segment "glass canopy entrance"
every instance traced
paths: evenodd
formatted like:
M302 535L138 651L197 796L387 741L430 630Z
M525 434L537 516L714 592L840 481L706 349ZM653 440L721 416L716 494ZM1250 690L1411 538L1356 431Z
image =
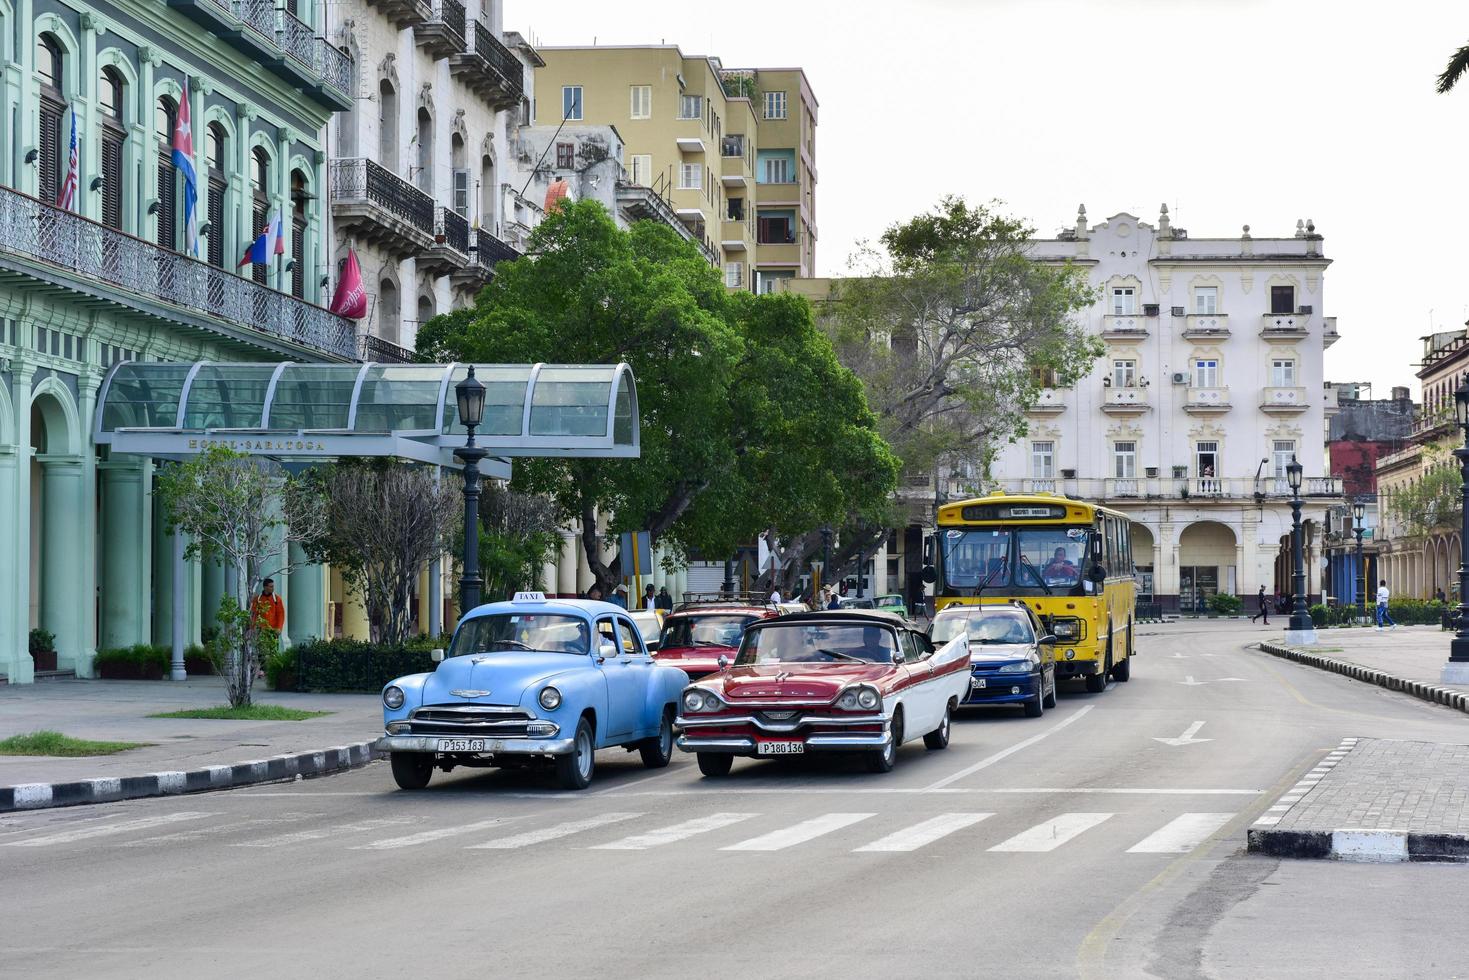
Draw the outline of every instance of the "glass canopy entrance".
M109 370L99 394L93 439L117 452L180 460L215 444L288 462L345 457L388 456L457 468L452 450L465 444L465 430L458 422L454 386L466 376L468 365L360 364L122 362ZM641 448L635 380L630 367L626 365L475 365L476 376L486 389L484 417L475 441L497 458L558 456L636 458ZM486 474L508 479L510 466L502 462Z

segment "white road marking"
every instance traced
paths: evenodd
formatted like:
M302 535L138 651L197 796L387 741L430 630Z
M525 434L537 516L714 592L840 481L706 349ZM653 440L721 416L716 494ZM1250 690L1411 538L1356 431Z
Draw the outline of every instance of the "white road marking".
M1007 757L1032 745L1075 722L1086 715L1095 706L1086 704L1074 714L1048 729L1021 741L949 776L939 780L924 788L924 791L938 790L1000 761Z
M475 845L471 845L466 849L516 849L564 837L610 824L632 819L644 815L641 813L607 813L599 816L536 829L528 832Z
M350 848L354 850L388 850L414 846L435 841L462 834L482 831L523 818L519 817L501 817L465 824L438 828L404 836L380 840Z
M1186 813L1171 821L1129 849L1127 853L1188 853L1235 817L1235 813Z
M188 811L100 825L94 824L17 841L4 841L0 846L35 847L67 843L190 820L200 819L217 815L213 813Z
M1112 817L1114 813L1067 813L1037 825L987 850L994 852L1044 852L1052 850Z
M1259 789L1219 788L1128 787L1027 787L1007 788L985 787L953 787L936 789L925 787L849 787L814 788L807 786L786 788L729 786L717 790L694 788L675 790L646 790L627 794L627 798L636 797L652 798L743 795L764 796L824 796L1026 794L1047 795L1095 794L1106 795L1207 795L1257 796L1265 791ZM543 800L556 797L529 793L506 793L505 797L514 799Z
M333 825L251 841L236 843L230 846L262 848L285 846L334 836L375 830L390 826L401 825L416 822L417 818L411 817L395 817L370 819L348 824Z
M1186 680L1177 683L1186 686L1201 686L1207 682L1196 681L1192 675L1187 675Z
M915 850L994 815L993 813L945 813L888 835L864 846L856 848L855 852L906 852Z
M727 851L754 851L767 852L780 850L803 843L875 816L873 813L830 813L720 849Z
M322 815L302 813L285 813L266 818L253 818L232 823L218 824L147 837L119 843L119 847L141 847L203 839L255 828L300 820Z
M682 840L700 834L716 830L758 816L750 813L717 813L709 816L690 820L625 838L609 843L595 846L589 849L626 850L643 850Z
M1205 738L1201 739L1192 737L1204 726L1205 721L1195 721L1178 737L1170 738L1154 737L1154 740L1175 747L1211 741L1212 739Z

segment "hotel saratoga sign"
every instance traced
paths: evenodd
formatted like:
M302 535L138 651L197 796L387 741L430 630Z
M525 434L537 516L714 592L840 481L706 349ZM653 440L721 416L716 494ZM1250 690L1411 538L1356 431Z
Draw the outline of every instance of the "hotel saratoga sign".
M320 440L304 438L189 438L188 443L189 450L203 450L219 446L241 453L266 452L329 452L327 445Z

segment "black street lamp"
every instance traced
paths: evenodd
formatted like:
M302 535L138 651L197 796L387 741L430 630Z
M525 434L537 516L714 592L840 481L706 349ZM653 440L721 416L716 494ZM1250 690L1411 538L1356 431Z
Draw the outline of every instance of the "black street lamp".
M1293 522L1292 547L1293 571L1293 590L1294 594L1288 632L1297 643L1315 643L1314 629L1307 605L1305 590L1305 573L1303 553L1303 531L1301 521L1302 502L1299 493L1302 484L1303 468L1294 455L1285 470L1292 495L1290 503Z
M1457 610L1457 631L1451 643L1449 662L1444 666L1441 679L1446 683L1469 683L1469 374L1461 378L1460 386L1455 392L1455 418L1465 435L1465 445L1453 451L1461 466L1461 561L1458 573L1460 598Z
M1356 566L1354 578L1356 585L1356 602L1359 618L1364 619L1366 615L1365 604L1367 585L1363 563L1363 546L1365 507L1363 502L1357 501L1352 506L1354 525L1353 532L1355 537L1356 547Z
M479 605L482 585L478 557L478 503L480 492L479 462L488 455L487 451L475 445L474 430L482 423L485 400L485 388L475 377L474 365L469 365L466 378L455 386L458 415L467 432L465 446L454 451L453 455L464 462L464 489L465 507L463 568L460 582L461 616Z

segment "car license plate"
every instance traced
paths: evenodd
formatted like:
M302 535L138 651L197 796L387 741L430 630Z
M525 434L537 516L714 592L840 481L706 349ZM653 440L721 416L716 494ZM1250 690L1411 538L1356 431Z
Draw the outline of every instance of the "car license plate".
M440 738L437 744L437 751L442 753L457 752L485 752L485 739L449 738Z
M971 689L981 689L986 688L987 682L985 678L971 677Z
M757 755L787 755L804 753L804 743L799 741L762 741L757 744Z

